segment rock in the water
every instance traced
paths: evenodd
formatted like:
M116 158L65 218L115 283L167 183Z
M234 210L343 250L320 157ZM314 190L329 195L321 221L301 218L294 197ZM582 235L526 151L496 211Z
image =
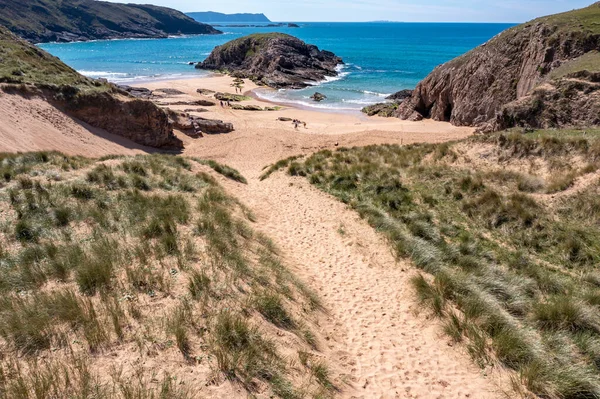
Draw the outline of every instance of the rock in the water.
M416 87L411 97L400 105L398 115L404 119L430 118L441 121L447 121L460 126L477 126L486 131L499 130L514 126L528 125L532 127L545 127L588 126L598 123L598 110L600 106L600 96L596 88L584 82L580 88L568 74L576 72L600 72L600 29L590 21L600 21L600 1L585 9L544 17L510 29L498 35L488 42L466 54L438 67Z
M318 92L316 92L309 98L316 102L320 102L326 99L327 97L327 96Z
M391 100L396 102L400 102L412 97L413 90L410 90L406 89L397 92L385 98L388 100Z
M213 51L205 61L196 65L196 68L202 69L226 71L237 77L250 79L259 84L277 88L304 88L310 86L310 82L322 81L327 77L338 76L337 66L343 63L342 59L327 51L321 51L315 46L309 45L294 37L279 33L270 33L268 34L255 34L238 39L217 47Z
M293 23L288 23L287 27L290 28L299 28L301 27L297 24Z

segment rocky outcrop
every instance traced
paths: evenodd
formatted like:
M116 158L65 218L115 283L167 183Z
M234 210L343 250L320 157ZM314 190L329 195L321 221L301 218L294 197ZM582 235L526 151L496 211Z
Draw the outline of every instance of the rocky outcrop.
M192 137L201 137L204 133L209 134L215 134L228 133L234 131L234 126L230 123L224 122L220 120L215 120L197 117L184 112L182 113L176 111L168 110L169 116L174 127L182 131L186 134Z
M294 37L278 33L271 33L267 34L255 34L238 39L217 47L213 51L205 61L195 66L200 69L225 71L237 77L251 79L257 84L269 86L275 88L303 88L329 77L338 76L337 66L343 63L342 59L327 51L321 51L315 46L309 45Z
M387 102L379 103L375 104L362 108L361 112L365 113L369 116L392 117L396 117L399 106L402 102L410 98L411 98L413 91L405 89L397 92L393 94L386 97Z
M411 97L412 97L413 91L414 90L405 89L395 93L390 95L391 96L386 97L387 100L391 100L397 102L401 102Z
M493 122L486 130L501 130L516 126L521 127L549 128L574 126L581 127L600 125L600 73L593 74L589 73L578 73L564 77L544 86L536 88L531 94L503 106Z
M235 94L218 92L214 94L214 96L217 100L222 101L238 102L250 100L252 98L246 96Z
M573 113L571 100L561 92L561 88L570 87L569 78L560 73L555 73L567 64L571 65L570 71L580 72L600 64L600 57L596 63L581 63L577 60L600 48L600 2L587 8L538 19L505 31L488 42L472 51L437 68L417 86L411 97L400 105L397 115L403 119L415 120L430 118L441 121L448 121L456 125L479 126L483 131L496 130L518 124L531 123L533 127L549 125L558 127L593 123L598 118L586 117L580 112ZM596 108L596 94L588 89L577 90L577 102ZM546 112L536 111L536 117L523 119L523 111L529 102L534 109L544 109ZM539 94L544 86L548 86L544 95Z
M386 103L380 103L365 107L361 111L369 116L393 117L394 117L397 111L398 107L398 103L392 102L388 102Z
M123 4L90 0L42 0L28 1L0 0L0 23L18 35L34 43L55 41L64 42L124 38L164 38L170 35L193 34L218 34L223 33L208 25L200 23L180 12L169 8L149 5Z
M174 135L167 113L149 101L138 99L120 99L106 91L102 93L87 93L79 94L69 99L62 99L58 97L56 101L66 113L95 127L101 128L111 133L127 138L136 143L151 147L179 150L183 148L183 143Z
M326 99L327 99L327 96L321 93L317 92L310 96L310 100L311 99L316 102L321 102Z

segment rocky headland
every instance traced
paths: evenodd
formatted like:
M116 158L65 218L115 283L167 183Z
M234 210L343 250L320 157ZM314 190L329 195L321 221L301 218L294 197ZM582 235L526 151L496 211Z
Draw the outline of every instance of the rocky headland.
M600 125L600 1L586 8L556 15L540 18L505 31L488 42L466 54L438 67L416 87L411 97L400 103L392 115L408 120L417 120L429 118L439 121L447 121L459 126L477 126L483 131L495 131L517 126L540 128Z
M0 24L26 40L36 43L45 42L64 42L132 38L165 38L171 35L192 34L218 34L223 33L209 25L203 24L180 12L169 8L150 5L124 4L90 0L42 0L28 1L0 0Z
M233 76L250 79L257 84L277 88L304 88L323 80L327 77L333 77L338 75L337 66L343 63L342 59L329 51L320 50L316 46L307 44L292 36L279 33L271 33L267 34L255 34L234 40L223 45L216 47L205 61L196 65L197 69L215 70L229 73Z

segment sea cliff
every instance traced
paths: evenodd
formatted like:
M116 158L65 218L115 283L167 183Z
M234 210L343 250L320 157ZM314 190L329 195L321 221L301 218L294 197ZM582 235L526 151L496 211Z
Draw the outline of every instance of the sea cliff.
M411 97L400 104L395 115L403 119L414 120L429 118L440 121L447 121L460 126L476 126L485 131L499 130L515 126L548 127L581 126L600 124L600 86L597 79L600 67L600 3L596 3L583 9L538 19L505 31L488 42L466 54L438 67L416 87Z

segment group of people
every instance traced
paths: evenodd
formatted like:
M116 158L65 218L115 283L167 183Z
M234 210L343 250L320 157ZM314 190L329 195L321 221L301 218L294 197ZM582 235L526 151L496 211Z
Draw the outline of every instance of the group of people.
M303 125L304 129L305 128L306 130L307 126L306 122L303 122L299 120L295 119L294 119L292 123L293 123L295 129L297 130L299 125Z
M231 107L231 104L229 100L227 101L220 100L220 106L223 107L228 106L226 107Z

